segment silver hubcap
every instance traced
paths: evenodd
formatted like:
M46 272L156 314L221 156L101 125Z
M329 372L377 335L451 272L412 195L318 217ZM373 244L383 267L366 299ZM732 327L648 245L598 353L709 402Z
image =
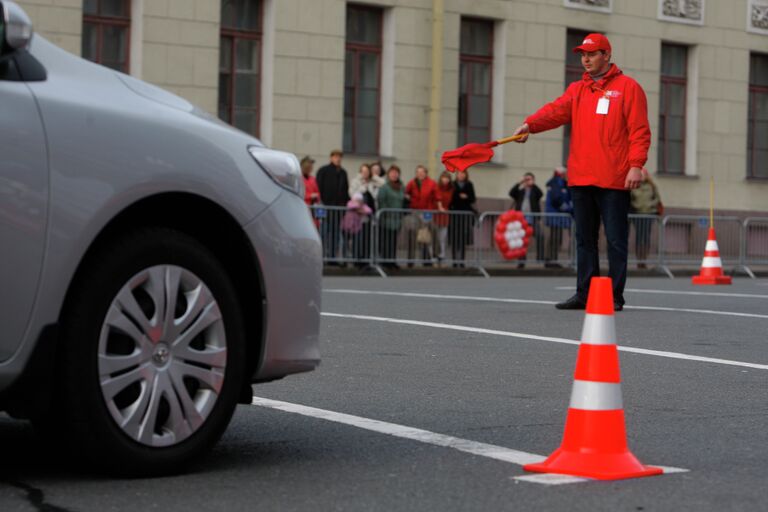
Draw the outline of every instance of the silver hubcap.
M178 266L162 265L145 269L125 284L111 303L101 330L98 351L98 368L102 393L113 419L128 436L143 444L151 446L169 446L184 440L204 424L218 397L224 380L226 361L226 336L221 312L208 287L194 274Z

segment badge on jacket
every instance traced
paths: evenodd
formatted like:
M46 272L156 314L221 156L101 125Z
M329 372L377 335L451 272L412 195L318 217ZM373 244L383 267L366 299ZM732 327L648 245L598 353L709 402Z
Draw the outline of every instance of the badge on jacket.
M601 97L598 101L596 111L597 114L607 115L610 101L607 97Z

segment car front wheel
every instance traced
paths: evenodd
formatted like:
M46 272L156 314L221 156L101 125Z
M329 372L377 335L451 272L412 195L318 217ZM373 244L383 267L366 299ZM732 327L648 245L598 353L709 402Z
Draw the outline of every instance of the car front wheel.
M67 304L62 324L63 343L64 409L68 432L89 459L108 471L120 474L159 474L180 471L186 463L207 451L223 433L235 408L245 369L244 331L236 293L221 263L206 247L184 233L165 229L143 229L117 239L92 255Z

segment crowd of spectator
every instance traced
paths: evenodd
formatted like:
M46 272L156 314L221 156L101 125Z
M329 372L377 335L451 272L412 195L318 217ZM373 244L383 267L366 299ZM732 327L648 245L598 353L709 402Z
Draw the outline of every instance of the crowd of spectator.
M330 265L342 265L347 261L364 267L376 250L377 261L384 267L398 268L398 246L405 243L405 260L409 266L421 261L424 266L441 265L450 259L454 268L464 267L466 259L466 247L472 245L478 213L474 186L467 171L452 174L444 170L435 181L425 166L418 165L411 180L404 180L400 166L393 164L386 169L380 162L363 163L351 181L341 164L344 153L340 150L332 150L329 163L318 169L316 176L312 176L314 160L308 156L300 161L305 184L305 202L312 207L313 221L321 234L325 261ZM559 268L558 259L566 233L571 229L573 206L567 180L567 169L558 166L546 184L546 191L541 190L532 173L528 172L509 192L513 208L523 212L535 232L528 250L548 268ZM660 215L662 207L657 188L650 179L640 188L632 191L633 213ZM648 255L652 218L634 219L636 235L636 249L641 268ZM374 215L378 224L376 241L373 237ZM527 256L518 261L518 268L524 268ZM542 202L546 215L542 217Z

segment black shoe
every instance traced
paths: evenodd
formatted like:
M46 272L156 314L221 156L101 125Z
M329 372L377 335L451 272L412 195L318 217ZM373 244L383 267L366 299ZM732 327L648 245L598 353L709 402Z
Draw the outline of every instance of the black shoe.
M623 305L619 303L614 303L614 311L618 312L623 310Z
M523 269L525 268L525 264L524 263L520 263L517 265L517 269Z
M586 308L586 304L577 294L565 301L557 304L556 303L555 308L563 310L583 310Z
M544 266L546 267L544 268L559 269L563 268L561 264L553 262L546 262Z

